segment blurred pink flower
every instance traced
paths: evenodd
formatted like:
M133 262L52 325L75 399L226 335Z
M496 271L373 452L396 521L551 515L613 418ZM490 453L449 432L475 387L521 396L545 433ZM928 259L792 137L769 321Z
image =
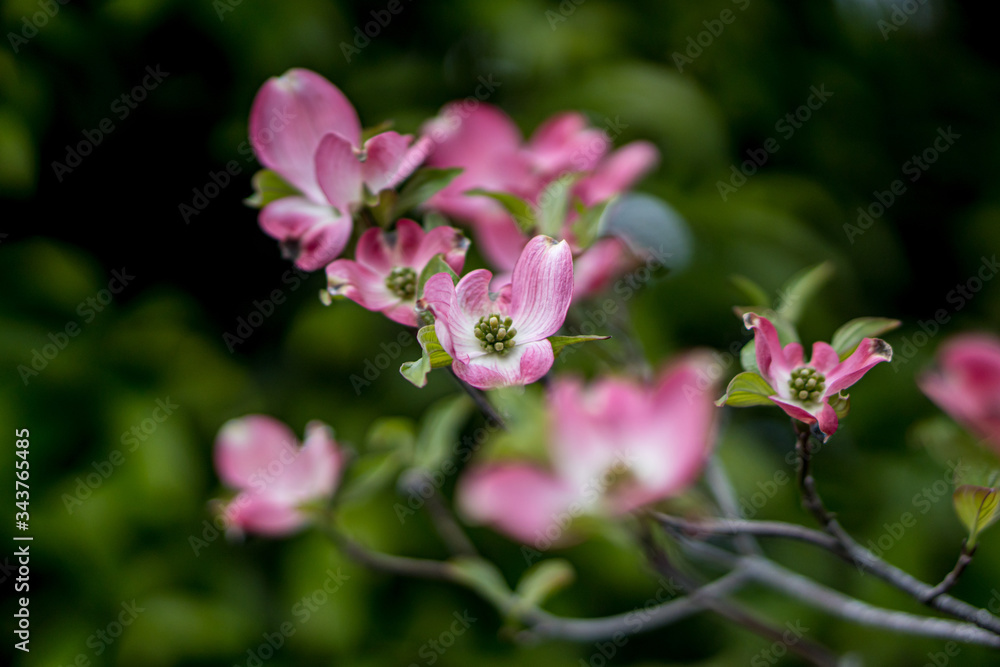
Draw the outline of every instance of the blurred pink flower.
M631 143L609 154L611 143L604 131L589 126L580 113L560 113L542 124L526 143L511 118L495 107L483 104L469 111L454 103L444 108L439 117L429 122L422 132L434 139L434 146L428 156L428 165L436 167L461 167L464 171L446 187L428 200L426 207L471 224L483 253L498 270L509 273L529 239L499 202L484 196L470 196L465 193L473 189L511 193L537 206L544 190L557 179L579 176L572 186L571 194L587 208L601 203L628 189L658 163L659 153L651 143L640 141ZM607 251L621 244L603 246L587 264L603 266L591 275L610 275L612 269L623 265L621 258L611 258ZM571 207L560 236L575 244L570 228L577 215ZM607 285L589 280L579 284L576 297ZM586 255L592 250L573 246L574 255Z
M519 541L542 549L565 540L570 521L582 515L618 515L681 493L698 478L714 444L715 412L712 382L708 381L711 359L696 352L665 368L654 386L622 378L603 378L586 387L576 380L559 379L554 381L548 395L551 422L548 470L531 463L497 463L474 468L460 481L458 501L466 517L478 523L488 523Z
M480 389L533 383L547 373L554 361L552 346L547 337L555 334L564 322L572 295L573 275L571 252L566 242L558 242L546 236L537 236L528 243L514 269L511 282L492 298L489 292L491 272L481 269L470 272L455 285L450 275L442 273L432 276L425 285L423 299L435 318L435 329L439 342L453 359L452 368L459 378Z
M746 313L743 318L746 328L753 330L756 358L760 374L777 394L768 397L793 418L808 424L816 423L827 439L838 429L838 415L828 399L838 399L838 394L855 383L869 370L879 363L892 360L892 348L880 339L864 338L850 356L842 362L832 346L825 342L814 342L810 362L804 362L802 344L792 342L782 348L775 327L769 320L754 313Z
M342 252L351 235L353 210L363 201L365 189L374 194L397 185L422 162L428 143L420 140L411 147L411 138L392 131L377 134L362 144L360 123L355 109L339 89L319 74L305 69L291 69L282 76L269 79L257 93L252 106L249 124L251 143L260 162L278 174L302 194L285 197L268 204L260 212L260 225L267 234L281 241L283 250L300 268L311 271L322 267Z
M303 506L325 500L332 495L338 483L343 463L343 456L328 426L316 421L307 424L305 443L300 447L292 431L284 424L273 418L261 415L251 415L226 422L217 436L214 454L216 469L221 481L239 492L222 511L233 526L243 531L275 536L291 533L308 523L309 517Z
M450 227L438 227L426 233L415 221L402 219L397 222L395 232L389 232L382 229L368 229L360 237L356 251L356 260L339 259L326 266L329 294L345 296L367 309L382 312L392 320L408 326L418 326L415 310L417 282L422 271L435 255L442 254L445 262L457 273L461 272L469 242L457 229Z
M924 393L954 418L979 436L987 439L994 448L1000 451L1000 337L983 334L964 334L950 339L937 352L936 367L919 378L918 383Z

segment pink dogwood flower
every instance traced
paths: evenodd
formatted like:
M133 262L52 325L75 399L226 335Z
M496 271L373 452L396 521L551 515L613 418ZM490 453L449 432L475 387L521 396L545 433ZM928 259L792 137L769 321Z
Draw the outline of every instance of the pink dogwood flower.
M286 425L271 417L260 415L250 415L226 422L217 436L214 453L215 466L221 480L239 493L223 508L223 515L239 530L271 536L280 536L296 531L311 520L306 506L330 498L337 486L343 465L343 455L328 426L316 421L307 425L305 442L300 448L294 434Z
M464 515L474 522L489 524L520 542L542 549L567 541L569 523L580 515L615 516L684 492L699 476L713 446L716 414L709 375L711 360L706 354L690 354L662 371L657 382L651 385L623 378L603 378L586 387L576 379L557 379L547 395L550 410L549 467L527 462L504 462L475 467L462 478L458 490L458 501Z
M492 273L484 268L470 272L455 285L450 275L443 272L430 277L425 285L423 299L435 319L435 331L441 345L453 359L452 368L459 378L480 389L533 383L547 373L554 361L553 348L547 337L556 333L563 323L572 297L573 281L572 257L568 244L543 236L537 236L528 243L514 269L511 282L493 297L489 290Z
M427 141L419 141L411 147L411 136L389 131L375 135L362 144L360 122L353 106L339 89L319 74L305 69L291 69L282 76L269 79L256 94L250 114L250 139L258 160L299 191L299 195L284 197L268 204L260 211L259 222L264 231L281 242L283 252L304 270L317 270L343 252L351 234L353 213L363 200L366 189L373 194L398 185L420 164L429 145Z
M438 227L426 233L415 221L402 219L397 222L395 232L388 232L382 229L369 229L360 237L356 251L356 260L338 259L326 267L329 294L346 296L368 310L379 311L395 321L408 326L418 326L415 309L417 281L422 271L435 255L442 254L444 262L457 273L461 272L469 242L458 230L451 227Z
M808 424L816 424L827 439L838 429L838 415L830 400L847 399L840 392L856 383L862 376L879 363L892 360L892 348L881 339L863 338L853 353L843 361L830 344L820 341L813 343L811 360L804 362L802 344L790 343L782 348L777 331L771 321L754 313L745 313L744 319L745 326L753 331L756 359L760 374L776 394L767 397L793 418Z
M1000 337L983 334L964 334L953 338L944 344L937 353L935 369L925 373L917 380L923 392L943 409L972 432L985 439L1000 452Z
M434 138L435 146L428 156L428 165L438 167L461 167L464 171L446 187L428 200L426 207L471 224L481 247L491 264L503 272L510 272L530 237L522 231L501 204L488 197L467 195L468 190L479 189L513 194L536 206L546 188L559 178L577 177L571 187L571 196L587 207L597 205L628 189L657 163L660 154L652 144L642 141L633 142L609 154L611 143L604 131L588 126L586 119L579 113L561 113L549 119L525 142L513 121L499 109L485 104L467 112L460 104L451 104L424 128L424 134ZM594 275L609 275L623 264L620 258L612 257L607 250L620 247L613 243L603 245L587 263ZM560 235L573 244L574 255L587 255L591 250L576 246L570 228L577 212L570 210ZM588 279L578 285L577 296L606 285Z

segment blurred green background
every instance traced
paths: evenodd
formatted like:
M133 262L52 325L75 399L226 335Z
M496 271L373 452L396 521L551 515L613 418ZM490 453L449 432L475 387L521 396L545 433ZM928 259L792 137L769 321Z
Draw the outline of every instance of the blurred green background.
M224 494L211 466L211 442L224 420L252 412L273 413L301 433L306 421L322 418L361 453L372 421L391 415L415 417L456 388L444 374L417 391L394 372L416 349L406 349L358 395L351 383L399 333L396 324L345 301L325 309L316 297L324 278L295 276L243 203L256 163L244 151L251 99L265 79L295 66L316 69L344 90L368 127L390 118L410 132L448 101L472 95L481 76L501 83L489 100L507 110L527 133L557 110L582 109L597 126L621 125L616 143L648 138L662 150L662 165L638 187L669 202L687 221L694 239L690 265L656 277L625 300L639 341L652 364L697 344L728 350L747 337L730 308L743 300L728 278L740 272L772 291L803 267L831 259L837 276L806 312L805 340L826 339L841 322L865 314L900 318L905 326L888 336L899 361L877 368L852 390L853 413L816 462L826 499L862 543L877 539L907 511L918 520L884 555L924 580L937 580L951 567L962 538L947 495L932 491L952 461L976 451L916 388L913 379L947 335L968 329L1000 332L1000 286L989 280L967 298L956 293L1000 247L998 61L993 23L970 3L872 0L722 1L410 2L366 43L356 37L387 2L118 0L85 2L5 0L0 12L5 44L0 50L0 368L0 429L9 444L0 459L5 480L13 477L15 427L31 432L31 653L14 652L9 630L2 651L18 665L253 665L269 635L289 621L296 630L266 662L270 665L602 665L594 645L554 642L520 648L500 636L501 618L474 595L448 586L371 574L349 563L314 532L279 541L211 539L209 501ZM726 412L720 447L742 501L773 488L754 517L807 522L792 484L770 486L793 443L784 415L775 409ZM551 609L567 615L604 615L641 606L658 588L636 549L608 538L558 552L575 563L579 581L552 601ZM675 626L631 638L608 665L760 665L769 643L705 614ZM810 638L862 656L868 665L921 665L944 644L858 628L756 588L742 596L778 624L802 622ZM392 487L349 510L348 523L360 539L390 552L439 557L444 555L421 512L399 523ZM798 545L768 544L768 552L831 585L879 604L920 612L919 605L827 555ZM980 606L1000 597L1000 535L988 534L956 594ZM484 529L472 535L514 583L524 567L517 546ZM222 338L276 290L288 298L232 352ZM771 140L778 148L745 184L721 197L719 185ZM607 373L624 345L605 353L579 352L556 367ZM194 217L180 213L234 159L240 169ZM888 191L898 178L906 188L866 229L846 227ZM296 607L338 569L350 578L315 611ZM466 609L477 621L442 654L430 647ZM959 136L923 170L911 164L947 128ZM813 86L833 93L800 124L782 120L809 100ZM110 644L99 638L133 602L143 611ZM997 664L989 651L963 646L955 665ZM47 345L64 346L35 375L22 372ZM116 295L107 290L115 271L135 277ZM150 420L159 400L177 405L161 424ZM12 586L11 547L5 547L4 587ZM141 101L121 100L147 77ZM68 153L83 142L93 144L78 163ZM926 323L942 308L948 320L933 331ZM916 502L927 487L935 502Z

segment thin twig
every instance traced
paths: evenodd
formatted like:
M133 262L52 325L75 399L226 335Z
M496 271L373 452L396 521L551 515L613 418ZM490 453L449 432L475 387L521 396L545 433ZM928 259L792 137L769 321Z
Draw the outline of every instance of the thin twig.
M827 533L834 537L853 562L861 569L869 572L928 606L960 619L970 622L995 634L1000 634L1000 619L985 609L981 609L945 594L898 568L877 557L853 539L826 508L817 491L810 469L810 431L799 430L796 445L799 463L798 479L804 505L810 510Z
M762 537L772 537L785 538L813 544L846 557L838 541L831 535L795 524L775 521L759 521L732 519L689 521L681 518L652 511L651 516L662 525L673 532L696 538L702 535L717 535L728 536L751 535Z
M803 603L859 625L884 629L899 633L1000 648L1000 637L971 623L922 616L878 607L856 599L827 587L760 556L738 555L702 542L685 540L680 543L688 553L704 562L711 562L723 567L744 569L757 582L784 593Z
M737 624L769 641L783 644L789 652L794 653L818 667L835 667L838 663L836 656L820 644L801 637L792 643L785 640L783 628L776 628L753 615L740 605L727 599L713 598L706 601L706 607L715 613ZM697 590L700 586L694 579L673 565L664 550L657 545L648 530L644 530L641 537L648 559L657 571L673 580L680 582L681 586L690 591Z
M453 368L449 367L449 370L455 380L472 399L483 414L487 419L495 424L502 430L506 430L506 425L504 420L487 398L483 392L464 381L455 374Z
M929 591L926 598L923 602L927 605L936 598L952 589L956 584L964 571L972 561L976 548L975 546L971 550L967 550L964 542L959 557L954 567L939 584Z

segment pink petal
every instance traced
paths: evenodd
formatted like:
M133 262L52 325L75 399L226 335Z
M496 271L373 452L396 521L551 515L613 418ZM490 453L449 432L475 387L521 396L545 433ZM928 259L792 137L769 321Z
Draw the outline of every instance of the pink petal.
M478 216L475 229L476 246L491 265L500 271L512 271L525 246L530 239L526 234L522 232L513 219L506 211L501 210ZM485 198L466 197L470 200L481 199Z
M558 542L564 537L562 525L568 524L570 517L566 512L578 496L570 486L549 473L527 465L507 464L474 470L464 475L457 489L458 503L463 513L472 521L491 525L522 543L532 545L537 549L546 549L554 542Z
M329 290L331 294L348 298L365 308L374 311L383 311L399 304L401 298L389 290L385 283L386 277L352 260L340 259L329 264L326 268ZM413 308L412 301L409 307ZM415 315L412 322L415 324Z
M259 484L269 468L273 470L281 467L295 458L298 442L293 432L282 422L265 415L250 415L227 422L221 428L215 442L214 453L215 466L221 480L230 487L238 489L248 489Z
M770 383L772 387L776 387L780 380L792 370L787 361L774 325L767 319L754 313L745 313L744 318L745 327L754 331L755 352L757 364L762 376ZM799 347L799 354L801 354L801 347Z
M341 253L348 243L352 229L351 218L347 217L338 217L321 224L312 227L300 239L299 255L295 262L298 267L306 271L312 271L320 269Z
M865 338L860 343L853 354L826 374L827 385L826 394L833 395L857 382L866 372L879 363L892 360L892 350L890 346L880 339Z
M276 171L313 201L320 202L323 198L315 174L314 156L323 136L331 132L339 134L355 145L360 144L360 123L353 107L340 90L320 75L305 69L291 69L281 77L269 79L255 96L250 115L250 139L256 154L263 165Z
M608 199L629 189L659 162L659 151L653 144L643 141L637 141L620 148L603 161L591 175L581 180L575 187L575 192L586 206L592 206Z
M503 165L492 164L497 158L509 159L517 155L522 139L519 129L505 113L496 107L488 104L480 104L469 110L467 103L463 101L449 104L442 111L440 115L425 126L423 133L436 143L428 161L429 166L442 167L464 167L473 171L494 171Z
M373 228L365 231L359 239L355 252L355 256L358 263L379 274L387 276L391 271L397 265L393 247L389 244L388 239L381 229Z
M282 502L276 502L267 496L251 493L240 493L223 510L223 514L232 525L244 531L272 537L278 537L290 534L302 528L307 523L307 517L293 505Z
M580 113L568 112L552 117L536 130L527 147L535 168L548 177L554 177L565 171L587 171L593 168L609 149L610 143L603 131L587 127L587 121Z
M437 227L422 235L418 246L411 254L402 253L401 259L404 265L413 267L419 273L435 255L442 254L445 262L456 274L460 274L464 265L466 253L469 246L469 241L457 228L441 226ZM400 220L398 224L411 221Z
M393 256L394 266L404 266L415 267L413 260L426 236L427 236L420 225L411 219L399 219L396 224L394 237Z
M433 141L430 137L422 136L407 150L400 163L394 176L389 182L386 187L391 188L395 188L408 178L420 165L424 163L432 150L434 145Z
M518 332L517 342L529 342L543 339L555 333L563 325L573 292L573 271L571 251L566 241L557 242L550 237L536 236L525 247L514 269L512 281L512 295L510 315Z
M290 494L299 502L306 502L313 499L319 499L331 496L338 482L343 464L343 458L330 428L321 422L313 421L306 426L306 438L294 461L283 470L275 484Z
M548 372L554 361L554 357L551 345L548 340L543 339L535 342L522 343L518 340L515 348L504 355L484 353L480 347L476 354L464 362L455 357L452 367L456 375L473 386L483 390L511 386L516 386L530 384L538 380Z
M439 273L430 277L424 285L423 302L435 317L435 331L438 339L442 346L454 359L467 361L473 354L482 354L483 350L474 335L473 328L480 315L473 315L463 310L454 284L450 275L446 273ZM480 269L467 274L458 284L466 283L466 295L472 291L470 285L479 284L481 290L485 292L489 284L490 274L486 269Z
M835 433L838 427L838 417L834 408L828 403L824 402L820 411L817 417L818 425L825 437L827 439Z
M360 202L362 197L362 165L358 158L350 141L340 135L331 133L323 137L315 154L316 177L327 201L345 216L351 215L353 205Z
M792 342L785 346L783 351L786 367L790 369L793 369L804 366L803 355L803 348L801 344L796 342Z
M805 423L812 424L817 422L817 417L800 405L786 400L779 396L775 395L769 397L772 401L780 407L791 417Z
M810 365L824 375L828 373L840 364L839 354L826 342L818 341L813 344Z
M601 238L574 259L574 293L573 298L577 300L585 298L606 288L631 265L635 262L635 257L623 241L617 238Z
M362 166L363 179L370 192L376 194L390 186L399 171L412 137L408 135L404 136L392 131L387 131L374 136L365 143L366 158Z

